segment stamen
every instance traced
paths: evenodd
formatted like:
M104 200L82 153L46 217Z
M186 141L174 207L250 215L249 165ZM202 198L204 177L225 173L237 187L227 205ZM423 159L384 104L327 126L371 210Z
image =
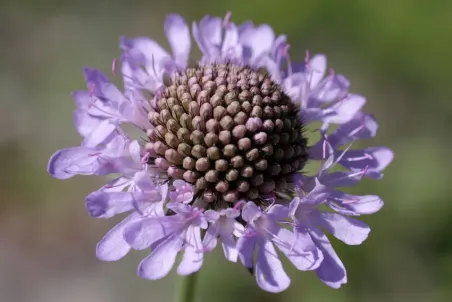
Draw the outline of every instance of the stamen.
M185 223L188 223L194 219L200 216L204 210L205 209L195 208L194 208L192 213L191 214L191 215L186 216L184 220Z
M361 131L365 128L365 116L363 116L362 119L361 125L357 128L351 132L350 132L349 136L353 136L360 132Z
M95 88L95 84L91 83L88 85L88 90L90 94L90 96L93 96Z
M88 88L89 94L92 99L92 101L88 106L88 108L91 108L94 103L96 102L97 98L94 96L95 84L91 83L88 86Z
M348 147L343 150L343 151L338 157L332 166L333 167L341 160L346 153L351 147L353 145L353 141L352 143L350 143Z
M310 54L309 50L306 50L305 55L304 61L306 65L307 68L309 68Z
M113 185L109 184L105 185L104 188L108 189L122 186L126 185L129 181L130 183L130 180L126 181L125 181L121 183Z
M96 152L98 153L93 153L87 154L90 156L95 156L103 154L100 152Z
M295 245L296 241L297 243L298 237L300 235L297 235L299 234L294 232L295 236L295 240L294 241L291 245L290 249L289 250L289 254L291 254ZM293 226L296 227L295 223L293 223Z
M240 209L245 203L245 201L244 200L240 200L234 204L233 209Z
M142 164L146 164L149 159L150 153L151 152L146 152L142 158L141 157L141 162Z
M326 160L326 155L327 139L327 134L325 133L323 133L323 139L324 139L322 148L323 152L322 156L322 160Z
M365 153L365 157L368 159L373 160L374 158L371 154L367 153Z
M152 67L153 73L154 71L154 75L157 79L157 72L155 66L155 61L154 54L152 54L151 59L152 57L151 61Z
M244 236L248 238L252 237L256 235L256 231L253 229L249 227L247 227L244 232L243 236Z
M291 59L289 51L290 49L290 44L287 44L282 48L281 53L282 57L286 59L287 65L287 69L288 77L290 82L289 85L292 85L292 77L291 79L293 72L291 63Z
M115 77L116 73L116 68L117 58L114 58L112 62L112 73Z
M347 94L347 95L343 97L338 101L337 106L341 106L345 100L349 97L349 94Z
M198 253L207 253L208 252L207 248L203 246L203 247L197 250Z
M346 161L351 162L361 161L366 159L373 160L374 158L369 153L365 153L363 156L359 157L347 158Z
M351 199L342 201L342 204L350 204L358 202L360 200L357 198L355 199Z
M230 19L232 14L231 11L228 11L225 15L224 19L223 20L223 27L225 28L229 25Z
M96 97L92 95L91 98L92 96L92 100L90 104L88 105L88 109L90 109L94 104L97 100L97 98ZM97 108L96 106L95 108Z
M369 166L366 166L362 172L361 174L361 178L364 177L368 170Z

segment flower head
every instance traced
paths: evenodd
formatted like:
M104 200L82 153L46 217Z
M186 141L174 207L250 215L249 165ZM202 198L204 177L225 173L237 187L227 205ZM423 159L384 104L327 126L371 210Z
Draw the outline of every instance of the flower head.
M184 254L176 272L182 275L190 274L201 269L205 253L211 252L220 242L226 258L233 262L238 260L255 275L258 285L266 291L281 292L291 283L275 250L279 250L300 271L314 271L325 284L337 288L347 281L345 267L334 251L324 231L351 245L361 244L369 235L370 227L350 216L376 213L384 203L375 195L356 196L339 191L339 187L356 185L362 177L381 178L383 169L392 161L392 152L386 147L351 149L353 141L375 137L377 124L373 116L362 113L365 97L349 93L350 82L344 77L332 71L326 75L326 58L322 55L311 56L307 52L305 62L291 62L286 35L276 36L270 26L247 23L235 25L228 14L225 18L206 16L190 30L180 15L169 15L163 26L171 48L171 53L149 38L121 38L121 70L125 88L123 93L98 70L84 68L88 89L73 93L77 108L74 114L75 125L82 138L80 146L57 151L49 160L48 171L55 178L66 179L76 175L120 175L86 198L86 207L90 215L97 218L107 218L127 213L127 217L109 231L97 246L97 256L104 261L118 261L131 250L150 249L150 253L139 265L138 274L145 279L158 279L168 275L180 251ZM305 129L313 121L320 122L321 139L308 145ZM191 45L191 33L203 55L195 66L189 66L188 61ZM322 160L322 168L311 177L301 173L308 160ZM133 140L122 128L122 124L131 124L144 133L145 141ZM334 131L329 131L330 125L336 125ZM117 62L115 58L113 65L114 75Z

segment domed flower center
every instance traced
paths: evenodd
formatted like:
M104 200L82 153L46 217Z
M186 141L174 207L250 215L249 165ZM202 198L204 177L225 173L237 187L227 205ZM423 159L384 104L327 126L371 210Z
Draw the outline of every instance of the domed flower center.
M147 131L153 149L157 155L153 162L172 179L182 179L194 185L197 196L202 196L206 202L221 200L232 203L241 199L254 200L264 197L276 189L284 190L286 180L293 173L303 168L307 160L306 139L303 135L303 128L298 108L282 90L280 86L271 80L270 76L248 67L231 64L214 64L189 69L176 75L171 84L164 88L156 98L149 120L155 128Z

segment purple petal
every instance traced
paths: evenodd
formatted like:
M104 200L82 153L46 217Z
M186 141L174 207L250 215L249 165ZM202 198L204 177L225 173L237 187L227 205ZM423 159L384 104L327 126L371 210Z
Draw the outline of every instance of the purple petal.
M234 221L233 224L234 231L233 232L234 236L239 237L240 237L244 234L245 230L245 227L240 223L236 221Z
M206 16L201 20L200 24L201 32L203 36L203 37L206 41L210 42L211 45L219 46L221 44L222 36L222 24L223 20L220 18L216 17Z
M230 23L226 26L225 31L224 38L221 51L224 57L240 58L242 55L242 48L239 42L239 39L238 30L235 24L231 23Z
M160 186L160 187L140 192L140 191L133 193L134 197L133 203L135 208L138 212L144 216L151 216L160 217L165 216L164 204L166 201L166 195L168 187L167 183Z
M272 46L271 52L271 56L274 60L277 66L280 67L281 64L284 59L284 54L282 50L284 50L287 45L287 36L285 35L279 35L275 40Z
M123 37L121 39L121 46L127 53L130 57L139 62L147 67L152 68L152 63L158 64L166 58L170 57L168 53L156 42L150 39L145 37L141 37L130 39Z
M72 94L76 104L77 108L74 114L76 127L81 129L78 130L82 136L86 136L95 128L87 129L88 127L80 124L83 122L87 122L90 124L98 123L105 119L111 119L118 120L117 107L113 107L115 99L110 99L104 96L104 86L113 85L109 83L102 83L102 85L95 87L95 90L91 91L77 91Z
M78 109L74 111L73 119L74 117L74 125L77 130L82 137L84 137L90 134L98 125L101 121L101 119L88 115L85 110L81 109Z
M312 92L309 102L312 107L317 107L324 103L342 99L344 97L347 95L350 82L346 78L341 75L330 75L320 82Z
M340 146L359 139L366 139L371 138L375 136L378 129L378 125L375 119L372 115L367 115L359 112L349 121L341 125L329 136L328 140L332 146L336 148Z
M319 268L316 269L316 273L319 279L327 285L333 288L340 288L342 284L347 283L347 276L345 268L343 264L335 252L330 243L326 235L317 229L311 229L310 235L313 241L320 250L322 251L324 258Z
M93 155L98 151L85 147L74 147L72 148L62 149L53 154L50 159L48 165L48 172L54 177L60 179L67 179L72 177L77 174L82 175L99 175L100 172L104 172L108 175L107 171L98 171L99 166L97 156Z
M242 211L242 218L247 222L251 222L253 219L255 217L262 214L261 210L260 209L255 203L251 202L247 202L243 208Z
M129 225L140 219L139 213L133 213L126 218L111 229L103 238L97 245L96 250L96 255L100 260L107 261L116 261L122 258L129 252L130 248L129 244L124 240L123 235L124 229Z
M256 28L249 28L241 32L240 37L240 41L242 45L250 50L250 62L251 64L255 63L258 59L267 54L269 54L273 45L275 38L274 32L270 26L264 24L259 26Z
M325 122L332 123L340 124L345 123L349 121L359 112L366 102L365 98L359 95L349 94L345 99L341 100L336 104L329 108L335 112L335 115L331 117L325 119Z
M181 249L183 244L183 238L181 238L180 234L176 234L169 237L163 241L152 251L150 255L143 259L139 265L138 270L138 275L144 279L155 280L160 279L166 276L170 271L174 265L177 255Z
M325 185L321 184L317 178L315 178L315 185L313 189L306 195L302 198L302 204L305 205L310 206L317 205L321 204L326 201L330 193L330 190Z
M238 252L234 238L232 234L228 235L221 235L220 238L222 245L224 253L226 259L232 262L236 262L238 257Z
M85 67L83 70L85 77L85 81L86 81L88 85L88 89L90 89L93 94L98 94L101 92L97 90L102 84L108 82L108 79L104 73L98 70L93 68Z
M289 208L286 206L285 206L278 204L274 204L274 205L269 208L268 207L267 214L272 220L278 221L281 221L287 218L289 214Z
M245 231L245 234L237 240L237 247L239 255L239 257L243 265L248 268L253 268L253 256L257 241L257 236L250 234Z
M216 223L211 224L207 229L203 239L203 247L204 251L209 252L213 251L215 248L217 244L218 239L217 239L219 232L219 227L220 227L218 222L214 222Z
M125 190L131 183L130 179L126 177L119 177L109 182L100 189L101 190L105 192L118 192L125 191Z
M255 273L257 282L260 288L266 291L274 293L278 293L284 291L289 287L290 283L290 279L284 270L281 262L272 243L268 240L259 245L256 261L256 268Z
M127 69L123 70L131 76L139 80L140 84L148 89L153 90L158 89L162 84L163 79L162 78L166 69L171 67L172 58L159 44L152 40L144 37L141 37L133 39L127 39L123 37L121 40L121 46L126 54L125 59L127 64L122 66ZM141 68L143 66L146 72L144 74Z
M177 273L180 275L188 275L193 273L199 270L203 263L203 248L201 239L200 228L192 226L187 229L185 239L186 241L184 254L182 260L177 269Z
M85 111L88 109L93 100L93 93L90 92L86 90L80 90L72 93L72 96L76 105L77 109L79 109Z
M182 68L185 68L187 64L190 51L191 43L189 30L187 25L184 20L180 15L174 14L169 14L165 20L164 29L167 37L174 55L174 58L177 65Z
M337 191L334 191L331 196L333 200L329 202L330 207L335 211L341 214L348 215L356 215L354 216L372 214L378 212L382 208L384 204L382 200L379 196L373 195L356 196Z
M371 147L361 150L349 150L339 162L342 165L347 168L352 170L357 171L380 172L385 169L388 164L392 161L393 157L393 153L390 149L383 147ZM372 176L366 173L366 176Z
M327 63L327 61L326 56L322 55L316 55L314 56L313 56L309 63L309 67L312 72L310 76L310 88L313 90L324 76L326 71Z
M190 203L193 199L193 189L192 185L182 180L175 180L173 183L174 188L175 186L175 191L172 191L169 193L171 201L177 203L186 203L184 204Z
M110 140L118 134L116 130L118 125L111 120L106 119L97 124L95 128L92 128L92 131L86 135L81 145L87 147L94 148Z
M142 250L150 247L154 243L171 234L177 231L173 221L167 217L152 217L150 218L144 219L134 222L124 229L124 238L127 243L133 248L137 250Z
M326 231L330 233L338 239L349 245L358 245L367 239L370 230L369 226L365 223L359 220L338 214L334 213L322 212L317 212L317 214L312 213L312 217L315 221L315 225L322 228Z
M200 21L199 25L193 22L192 28L192 32L195 39L200 49L202 50L203 54L211 58L212 59L216 59L219 55L219 48L221 44L222 36L222 19L217 17L206 16Z
M100 116L93 114L89 114L88 111L93 111L97 114L96 110L91 110L90 105L94 104L96 99L90 92L86 91L77 91L72 94L76 104L77 108L74 112L74 124L80 135L84 137L93 131L102 119Z
M209 222L213 222L217 221L220 217L220 213L214 210L208 210L204 212L204 215Z
M141 147L137 140L133 140L129 145L129 146L128 150L134 162L141 162Z
M97 218L110 218L116 215L129 211L133 209L133 195L129 192L109 192L97 191L90 194L86 197L86 208L90 215Z
M222 214L223 214L228 218L238 218L236 217L240 216L240 211L236 209L232 208L228 208L223 210L222 209Z
M325 109L315 108L306 108L303 112L303 121L307 124L317 121L328 122L336 116L336 112L333 110L329 108Z
M166 207L170 209L176 213L181 214L188 214L192 212L193 210L193 208L189 205L183 204L181 203L171 202L166 205Z
M122 60L121 69L121 73L123 76L124 87L126 91L138 91L138 89L143 89L143 88L151 90L157 88L159 84L154 77L149 75L141 66L142 63L138 62L135 57L132 57L125 52L121 56L121 62Z
M323 259L323 255L317 248L307 233L298 231L296 235L285 228L281 228L277 234L273 242L293 264L297 269L305 271L318 268Z
M282 76L281 66L278 64L273 60L269 58L264 59L266 60L261 60L263 61L262 64L268 71L272 76L272 79L274 79L274 81L280 82L284 81L282 80L283 74ZM288 94L291 95L291 93Z
M336 172L324 174L321 177L321 183L326 186L329 187L344 187L353 186L357 184L361 179L362 174L361 173L357 173L352 171L353 172Z
M133 122L130 117L123 114L127 108L132 106L131 100L127 99L123 93L112 83L104 83L100 88L102 93L104 102L115 111L112 111L112 117L117 119L126 120L129 118L129 121Z
M305 94L307 93L306 89L307 83L306 74L302 73L303 72L298 72L288 76L283 80L283 85L288 95L298 102L303 106L303 120L306 118L305 115L306 106L305 101Z

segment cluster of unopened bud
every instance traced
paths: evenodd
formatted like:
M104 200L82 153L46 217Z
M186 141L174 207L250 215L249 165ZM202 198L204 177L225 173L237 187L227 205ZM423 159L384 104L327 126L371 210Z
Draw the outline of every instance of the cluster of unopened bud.
M240 66L232 64L214 64L190 69L177 75L169 85L156 97L153 110L149 114L149 119L154 128L148 130L149 143L145 147L156 156L153 160L156 166L167 173L170 178L183 180L194 185L196 190L205 201L212 202L219 199L233 203L241 199L255 200L275 190L284 190L287 178L293 173L302 169L307 159L306 139L303 135L303 127L298 109L290 99L270 77L247 66Z

